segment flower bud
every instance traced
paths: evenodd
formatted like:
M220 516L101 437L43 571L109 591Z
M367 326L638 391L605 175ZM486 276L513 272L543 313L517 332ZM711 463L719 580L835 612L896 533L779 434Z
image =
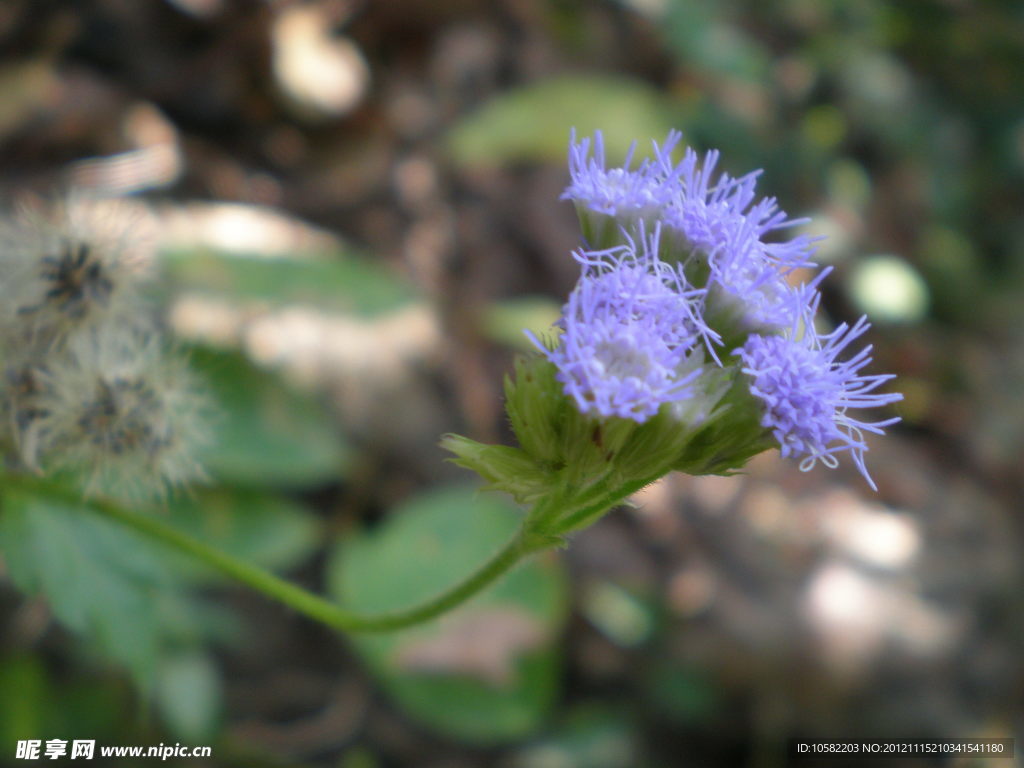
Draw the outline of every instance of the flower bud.
M515 362L514 376L505 376L506 409L512 428L524 451L541 465L556 469L565 463L562 437L563 426L572 416L569 405L556 378L557 370L546 358L536 355L518 357Z

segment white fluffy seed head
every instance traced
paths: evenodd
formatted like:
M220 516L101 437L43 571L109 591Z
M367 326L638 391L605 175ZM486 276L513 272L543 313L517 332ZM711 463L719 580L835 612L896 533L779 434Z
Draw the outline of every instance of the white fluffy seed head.
M182 358L165 354L154 336L134 331L113 334L109 328L102 334L78 334L68 343L65 354L55 357L47 369L37 374L38 386L32 400L33 416L21 442L25 464L50 472L66 473L83 479L86 491L131 498L163 495L166 491L203 476L196 455L205 439L204 403Z
M8 346L30 346L39 349L60 344L73 333L88 330L108 321L120 322L139 315L138 284L144 275L140 263L129 255L130 232L119 217L112 215L95 201L69 197L51 205L40 202L23 202L15 212L0 222L0 331Z

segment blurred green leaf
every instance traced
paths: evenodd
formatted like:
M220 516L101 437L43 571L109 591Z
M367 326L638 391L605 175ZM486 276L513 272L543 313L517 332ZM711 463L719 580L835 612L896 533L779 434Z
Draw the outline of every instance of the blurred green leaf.
M555 642L567 610L565 586L557 561L549 556L527 561L484 594L432 624L386 635L353 637L353 643L390 694L411 716L448 735L474 742L492 742L523 737L540 725L554 697L559 662ZM497 497L479 496L470 488L456 487L421 495L395 511L392 518L378 529L342 542L334 553L329 573L329 588L340 602L357 611L376 612L402 608L426 599L467 576L505 543L517 527L521 512Z
M319 536L319 529L315 516L299 504L268 493L223 488L198 490L192 495L176 499L171 503L167 523L227 553L254 564L274 570L284 569L298 564L316 548ZM180 566L190 574L206 577L210 572L191 560L183 559Z
M211 251L180 251L166 254L162 263L173 292L193 291L205 294L218 294L232 300L255 301L270 307L297 305L311 306L322 310L367 317L395 310L413 299L412 287L370 261L346 254L336 254L320 259L248 257Z
M334 421L317 399L292 390L273 373L257 369L240 354L218 352L207 349L195 349L190 359L207 383L216 401L218 420L212 425L213 443L205 451L203 463L218 479L243 485L302 487L335 480L343 473L350 457L350 451Z
M662 140L673 125L671 103L657 90L642 82L618 77L586 76L567 76L547 79L501 94L458 123L448 137L448 149L457 163L468 166L497 166L518 161L564 161L571 128L575 127L579 136L589 135L599 128L603 133L609 162L621 162L633 141L637 139L641 157L648 149L650 139Z
M689 0L668 3L660 28L669 46L680 59L708 72L732 78L762 87L770 58L760 44L745 33L740 25L726 21L721 7L711 0Z
M483 321L484 331L491 340L522 351L533 351L535 348L523 331L528 329L540 338L551 330L551 326L560 317L560 308L557 302L547 297L535 296L527 296L497 302L488 307Z
M156 702L170 731L178 738L195 742L208 741L212 736L221 705L220 679L215 665L207 653L190 649L165 655L160 663L156 679L155 694Z
M31 655L16 653L0 660L0 701L4 717L0 721L0 744L13 746L20 739L58 738L65 739L81 738L103 740L119 733L124 735L126 726L124 715L138 706L128 694L128 688L115 678L98 676L95 670L85 671L64 659L57 674L48 669L40 654ZM68 680L70 670L79 673Z
M78 739L108 740L119 735L129 742L140 740L131 736L137 727L146 725L131 717L138 711L138 700L117 676L101 677L94 673L88 673L73 681L66 681L63 674L57 678L51 673L52 692L49 699L48 722L41 734L60 734L59 738Z
M76 508L23 492L6 492L0 522L0 546L13 582L27 593L44 595L57 618L70 628L95 640L106 653L128 666L142 683L151 680L162 642L160 614L166 602L179 600L172 571L159 550L147 541L117 525Z
M0 745L14 744L20 739L38 738L38 734L42 733L49 709L50 685L44 666L37 657L20 655L0 660L0 700L3 704L3 717L0 721Z

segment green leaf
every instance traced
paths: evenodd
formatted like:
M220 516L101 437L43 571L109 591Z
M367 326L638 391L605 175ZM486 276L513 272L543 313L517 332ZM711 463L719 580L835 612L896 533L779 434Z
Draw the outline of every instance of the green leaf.
M187 650L165 655L161 661L157 675L155 691L156 702L170 730L176 737L194 742L208 741L211 737L221 708L221 693L219 676L215 665L208 654L194 650Z
M0 519L0 547L12 580L23 591L44 596L56 617L66 626L95 640L105 652L130 668L141 683L151 680L163 641L160 615L180 600L172 570L158 549L137 535L86 511L25 492L5 492Z
M0 702L3 702L4 715L0 722L0 743L7 745L22 739L38 738L46 723L52 693L45 666L36 656L18 655L0 660Z
M520 738L540 726L555 694L559 660L555 641L568 609L564 579L553 554L527 561L486 592L434 623L392 634L354 637L352 642L396 702L413 717L436 730L467 741L492 742ZM341 543L333 556L329 573L329 589L340 603L357 611L376 612L402 608L426 599L469 575L513 535L523 513L498 498L478 495L470 488L456 487L421 495L393 512L393 516L377 529Z
M314 398L290 389L275 374L257 369L240 354L216 352L208 349L195 349L190 360L203 377L215 399L218 418L211 426L213 442L204 452L203 463L217 479L241 485L303 487L336 480L344 471L350 458L350 450L326 409Z
M703 70L761 87L771 60L764 48L742 31L741 25L722 22L721 8L711 0L669 3L668 10L660 26L662 34L681 60L688 62Z
M609 162L621 162L633 140L637 141L641 157L647 150L651 139L662 140L674 123L671 105L657 90L641 82L624 78L592 76L567 76L547 79L499 95L459 123L448 137L448 149L457 164L469 166L496 166L519 161L564 161L571 128L575 127L579 136L591 135L597 128L603 132Z
M126 735L125 715L137 709L137 702L130 697L124 685L115 677L96 675L94 669L87 672L73 663L75 659L67 659L55 669L41 660L45 652L32 655L17 653L0 659L0 700L3 704L3 717L0 721L0 743L13 746L18 740L46 738L75 739L91 739L102 742Z
M242 560L273 570L282 570L298 564L314 551L319 539L319 527L315 516L298 503L268 493L231 489L202 489L189 496L176 499L171 503L166 522L188 534ZM182 558L181 567L188 574L203 578L209 577L211 572L192 560Z
M163 262L172 290L178 293L192 291L208 295L213 294L241 302L256 302L269 307L302 305L342 314L369 317L398 309L412 300L414 294L410 286L370 261L342 253L332 254L320 259L249 257L214 251L179 251L166 254Z

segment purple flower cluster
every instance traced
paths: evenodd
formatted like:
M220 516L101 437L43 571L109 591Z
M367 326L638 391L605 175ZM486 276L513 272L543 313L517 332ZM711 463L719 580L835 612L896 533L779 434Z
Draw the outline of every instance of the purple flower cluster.
M576 257L582 266L582 276L564 308L560 325L563 332L558 346L551 351L535 340L537 345L559 369L559 379L582 412L633 419L641 424L656 413L661 405L688 399L694 394L689 385L698 375L703 358L699 351L703 342L714 337L714 332L704 324L698 313L701 291L688 287L680 271L658 259L659 230L649 236L641 230L639 247L631 237L625 245L600 252L577 252Z
M636 169L630 169L635 144L630 149L623 167L607 169L602 135L598 130L593 139L593 155L591 155L591 140L585 137L577 143L573 134L569 152L571 183L561 198L572 200L596 212L615 217L627 217L650 214L657 215L671 200L672 189L664 182L675 172L670 166L669 158L682 137L681 133L672 130L663 146L654 144L655 160L643 160Z
M569 145L571 182L562 198L574 201L584 223L591 217L611 217L617 228L619 245L601 250L582 250L575 254L583 272L562 313L560 338L553 349L537 344L557 368L564 390L584 413L644 422L664 406L707 396L701 373L711 367L730 368L747 377L750 393L759 410L761 427L776 438L783 455L801 458L801 469L808 470L818 462L835 467L837 453L848 451L871 486L875 487L864 466L864 431L879 433L899 418L867 423L849 416L848 410L886 405L901 399L900 394L873 391L892 377L860 374L870 362L870 346L842 362L837 356L869 327L865 319L820 335L812 323L820 300L816 287L829 271L824 269L812 281L794 285L796 269L812 267L813 240L805 235L775 240L779 232L805 222L788 218L773 199L756 199L757 172L736 178L714 172L719 153L712 151L702 157L689 148L677 164L671 158L682 136L673 131L662 145L654 144L654 157L634 167L607 168L601 134Z
M713 149L702 157L688 147L681 162L673 163L672 156L681 139L681 133L672 130L663 144L653 143L654 160L645 160L631 170L632 147L622 168L607 169L601 132L596 133L593 144L586 138L570 143L569 162L571 182L561 197L574 201L587 215L613 216L622 227L662 225L678 242L679 257L689 266L688 273L707 271L706 288L737 305L748 328L787 327L795 312L800 312L799 299L785 278L797 268L815 266L810 260L815 240L803 234L783 242L765 242L772 233L806 223L805 219L789 219L773 198L757 200L756 185L760 170L735 179L726 173L714 177L719 153Z
M750 390L763 404L762 426L770 429L778 442L782 456L803 457L800 466L803 471L810 470L819 460L831 469L838 465L835 453L849 451L861 473L873 489L877 489L865 466L864 453L867 449L863 436L864 431L883 435L883 428L899 421L899 416L876 422L865 422L850 416L847 410L882 406L901 400L902 394L872 392L895 375L863 375L859 372L871 362L871 346L867 346L848 360L840 362L837 358L840 352L870 327L862 316L851 328L843 324L830 334L820 335L811 330L800 335L798 331L784 336L751 335L743 347L736 351L742 361L742 372L750 377Z

